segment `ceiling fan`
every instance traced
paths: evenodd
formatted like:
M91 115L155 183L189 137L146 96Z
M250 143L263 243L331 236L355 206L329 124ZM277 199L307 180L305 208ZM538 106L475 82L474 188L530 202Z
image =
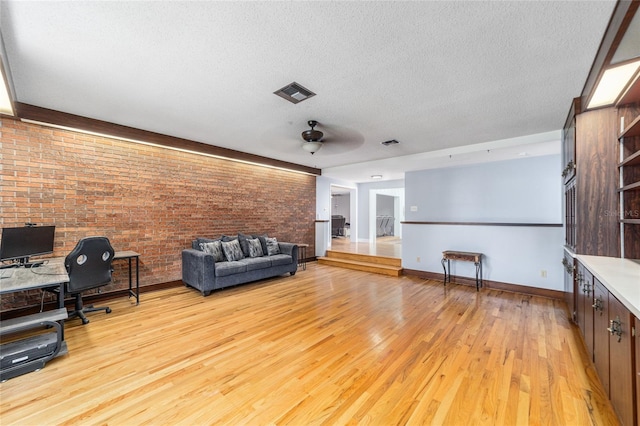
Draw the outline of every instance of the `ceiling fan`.
M301 136L305 142L302 144L302 148L307 151L311 153L312 155L320 149L323 145L322 139L324 135L320 130L315 130L315 126L319 123L314 120L309 120L308 124L311 128L310 130L306 130L302 132Z
M322 148L325 155L334 155L339 154L356 149L364 144L364 136L355 130L345 127L323 123L321 124L315 120L310 120L306 122L311 128L302 132L301 136L303 140L302 148L309 153L314 154ZM320 126L322 131L316 129L316 126Z

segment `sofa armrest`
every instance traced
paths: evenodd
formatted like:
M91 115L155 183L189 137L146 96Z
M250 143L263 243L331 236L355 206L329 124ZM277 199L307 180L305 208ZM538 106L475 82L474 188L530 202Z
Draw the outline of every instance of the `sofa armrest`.
M280 253L282 254L286 254L292 256L294 265L298 263L298 247L296 244L284 242L279 242Z
M182 282L198 289L205 295L210 293L214 289L215 283L215 262L212 255L199 250L191 249L186 249L182 251Z

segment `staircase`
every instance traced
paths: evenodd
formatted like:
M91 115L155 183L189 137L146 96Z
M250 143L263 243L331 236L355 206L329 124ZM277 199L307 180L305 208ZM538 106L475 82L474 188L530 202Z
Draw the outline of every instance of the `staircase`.
M327 250L327 256L317 258L319 264L334 266L356 270L381 274L398 277L402 274L401 259L397 258L364 254L352 253L334 250Z

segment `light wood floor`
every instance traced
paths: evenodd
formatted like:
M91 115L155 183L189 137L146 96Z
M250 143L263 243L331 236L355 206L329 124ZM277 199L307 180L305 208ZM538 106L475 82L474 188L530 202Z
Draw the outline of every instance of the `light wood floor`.
M92 424L126 425L149 424L158 425L245 424L249 425L438 424L460 425L495 424L616 425L615 417L573 328L567 320L563 302L511 293L453 285L444 288L441 283L405 276L396 278L313 264L293 277L281 277L217 292L206 298L194 290L182 287L142 294L139 307L123 298L111 301L112 314L95 313L86 327L75 320L67 323L66 334L70 353L51 362L39 372L30 373L0 384L0 421L1 425Z

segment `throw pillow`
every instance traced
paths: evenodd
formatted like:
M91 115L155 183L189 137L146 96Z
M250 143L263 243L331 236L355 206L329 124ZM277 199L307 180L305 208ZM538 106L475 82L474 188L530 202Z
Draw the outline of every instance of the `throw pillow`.
M222 241L222 248L225 255L228 261L235 261L240 260L244 258L240 245L237 239L230 241Z
M249 248L247 240L252 237L242 234L243 233L238 233L237 237L240 244L240 246L245 257L249 257L250 253L249 252Z
M256 257L262 257L264 254L262 250L262 246L259 239L255 238L256 239L247 239L247 241L249 252L249 257L253 258Z
M266 238L268 238L268 236L269 235L265 234L260 236L258 235L253 235L253 238L257 238L259 239L262 246L263 255L266 255L268 251L267 252Z
M225 256L222 249L221 241L218 240L210 242L204 243L200 243L200 247L203 252L213 255L214 261L219 262L225 261Z
M280 254L280 251L278 243L276 238L274 237L272 238L266 238L267 252L269 256Z

